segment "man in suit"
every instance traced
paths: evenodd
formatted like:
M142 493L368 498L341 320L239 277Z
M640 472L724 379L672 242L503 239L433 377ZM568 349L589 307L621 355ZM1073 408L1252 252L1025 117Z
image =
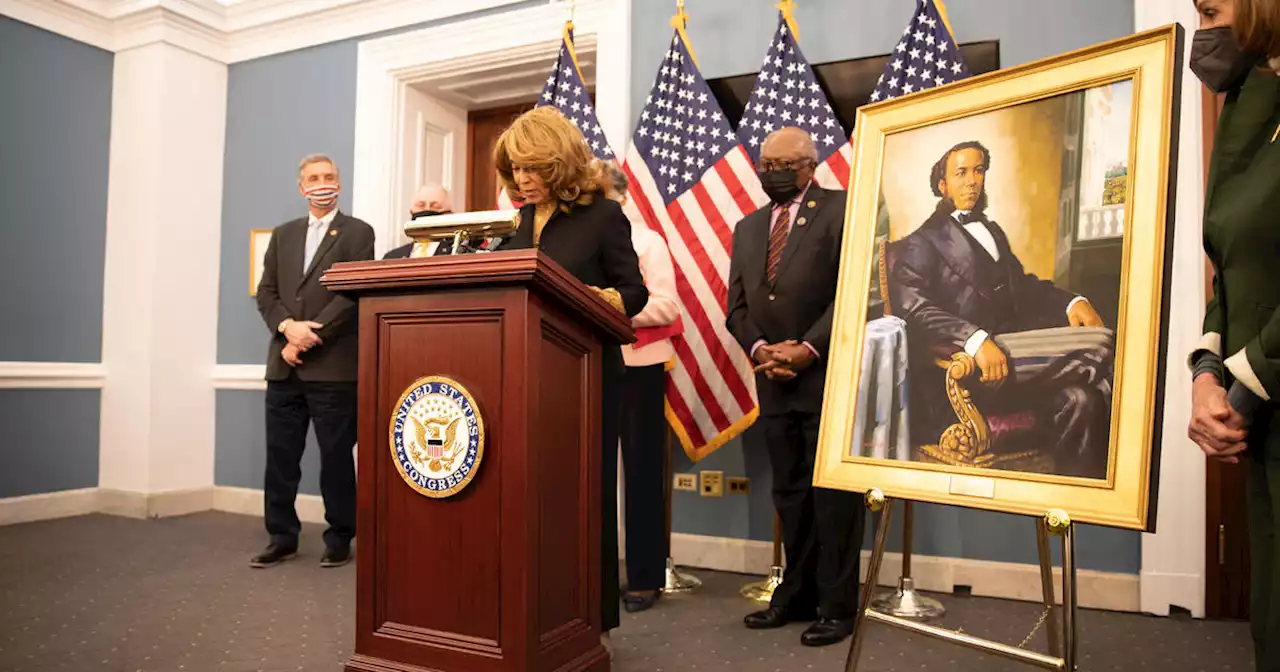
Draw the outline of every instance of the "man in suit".
M338 567L350 561L350 544L356 533L355 469L352 451L356 440L357 304L350 299L330 293L318 280L336 262L373 259L374 233L369 224L341 213L337 207L340 184L338 169L330 158L322 155L305 156L298 167L298 188L309 205L309 214L276 227L269 242L257 297L259 311L272 334L268 353L266 407L267 454L265 476L265 524L271 538L268 547L250 560L253 567L270 567L296 555L300 523L294 507L308 425L313 422L321 454L321 489L328 523L321 566Z
M1078 332L1038 331L1054 327L1103 327L1103 322L1088 300L1027 272L1012 250L1003 229L986 215L985 177L991 164L990 152L980 143L971 141L951 147L933 166L930 177L932 191L939 199L935 212L923 225L896 244L889 285L894 313L906 320L913 376L931 376L931 381L912 385L913 410L949 409L935 363L962 351L971 356L985 385L975 391L979 408L997 411L1033 410L1046 440L1055 444L1056 471L1065 475L1105 478L1113 350L1111 331ZM935 436L947 422L930 423L930 436Z
M449 191L439 184L429 183L421 186L416 192L410 211L410 221L416 220L420 218L452 213ZM383 259L418 257L425 257L450 254L452 249L452 240L448 240L422 244L412 242L390 250L384 255ZM419 246L415 252L415 245Z
M804 645L821 646L837 643L849 635L858 604L858 565L863 526L863 508L854 494L811 487L812 483L839 265L846 192L824 190L812 182L818 153L810 136L802 129L790 127L773 132L763 144L759 168L761 181L772 202L744 218L735 229L730 271L727 327L756 364L760 416L754 429L767 444L773 475L773 501L781 519L787 560L785 574L767 609L747 615L743 622L752 629L776 628L793 621L816 620L800 637Z

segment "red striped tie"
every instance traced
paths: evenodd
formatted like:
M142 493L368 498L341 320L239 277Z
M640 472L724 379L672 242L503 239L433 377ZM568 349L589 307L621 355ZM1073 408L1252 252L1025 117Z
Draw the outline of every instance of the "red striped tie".
M777 269L786 245L790 225L790 202L782 207L770 234L767 267L767 277L771 284L776 281Z

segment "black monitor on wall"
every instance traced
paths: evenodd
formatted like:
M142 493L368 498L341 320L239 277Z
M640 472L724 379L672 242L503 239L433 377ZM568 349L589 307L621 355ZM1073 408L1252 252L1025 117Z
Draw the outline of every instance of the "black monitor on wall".
M857 108L868 102L877 82L889 59L889 54L871 57L815 64L814 71L846 134L851 134ZM756 72L708 80L710 88L732 125L736 129L756 80ZM995 40L961 44L960 51L971 73L977 75L999 69L999 43Z

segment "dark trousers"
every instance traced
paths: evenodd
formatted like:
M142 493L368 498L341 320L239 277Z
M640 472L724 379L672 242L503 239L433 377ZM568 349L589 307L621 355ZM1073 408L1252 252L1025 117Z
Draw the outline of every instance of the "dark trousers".
M349 544L356 531L356 490L354 461L352 452L357 436L357 388L354 382L305 382L292 375L284 381L268 381L266 397L266 423L267 449L264 485L265 501L265 525L273 543L296 547L301 527L295 508L296 495L301 476L300 462L305 448L308 425L314 422L321 460L320 484L328 527L324 533L326 547L335 548Z
M667 424L665 420L664 405L666 378L663 364L626 368L622 393L621 440L624 473L627 587L632 591L646 591L661 589L665 582L665 559L669 555L665 527L665 487L664 472Z
M782 585L775 591L771 604L801 612L816 609L821 616L838 619L851 618L858 609L859 565L865 516L859 497L854 493L813 487L812 482L819 428L819 414L792 411L779 415L762 415L757 422L767 445L773 476L774 505L781 519L786 563Z
M1251 575L1251 630L1255 645L1255 664L1257 672L1280 672L1280 444L1274 437L1280 422L1268 404L1255 417L1251 427L1246 456L1247 480L1246 498L1250 537Z
M993 390L982 386L971 386L977 405L989 415L1032 411L1037 417L1038 440L1053 447L1056 474L1099 479L1106 478L1109 456L1109 435L1112 382L1114 375L1114 343L1109 331L1094 329L1048 329L995 335L994 340L1008 356L1011 379Z
M619 347L604 348L601 402L603 415L601 425L602 447L600 479L601 503L601 623L602 631L606 632L620 626L620 601L617 508L618 452L622 392L625 371Z

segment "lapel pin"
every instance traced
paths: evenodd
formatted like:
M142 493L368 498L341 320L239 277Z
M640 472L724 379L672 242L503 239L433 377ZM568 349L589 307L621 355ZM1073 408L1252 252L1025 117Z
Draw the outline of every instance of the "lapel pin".
M807 219L804 217L800 217L796 222L798 226L803 226L807 223Z
M810 200L806 204L808 208L815 208L816 206L816 201L812 200Z
M337 230L330 230L329 235L331 236L335 236L338 234Z

